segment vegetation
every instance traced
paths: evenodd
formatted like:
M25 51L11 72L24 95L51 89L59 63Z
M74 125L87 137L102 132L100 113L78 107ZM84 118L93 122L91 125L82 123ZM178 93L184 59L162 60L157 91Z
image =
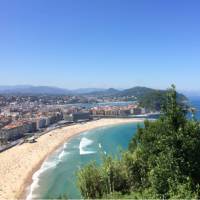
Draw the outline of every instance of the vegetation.
M101 166L99 166L93 162L78 172L78 183L82 196L87 199L102 198L120 199L127 198L135 199L140 198L144 199L148 198L165 199L192 199L190 198L199 199L200 197L200 123L193 119L189 121L186 117L186 112L178 102L177 99L177 93L174 86L171 87L164 102L163 109L163 114L157 121L145 121L144 128L138 127L137 133L130 142L128 151L123 153L120 159L114 159L110 157L105 157Z
M154 91L147 93L143 96L139 96L138 99L140 106L146 108L147 110L154 111L159 111L161 110L161 106L165 104L166 96L166 92L164 91Z
M145 108L151 111L160 111L162 110L162 106L166 104L167 94L168 96L168 91L162 90L149 90L148 92L144 93L144 94L137 97L139 102L140 106ZM187 99L184 95L180 94L177 94L177 102L178 100L179 104L183 104L183 106L185 106L187 105L184 105L184 101L188 100Z
M158 90L145 87L141 87L137 86L139 87L134 87L129 89L121 90L122 91L112 88L102 91L98 91L90 93L88 93L88 95L101 96L118 97L122 97L127 101L133 101L137 100L139 102L140 106L145 108L150 111L160 111L163 104L165 104L166 97L167 93L167 90ZM184 96L185 95L180 94L176 95L179 97L177 99L180 103L188 99Z
M54 199L67 200L68 200L67 194L62 194L60 195L56 198ZM50 197L49 199L51 199Z

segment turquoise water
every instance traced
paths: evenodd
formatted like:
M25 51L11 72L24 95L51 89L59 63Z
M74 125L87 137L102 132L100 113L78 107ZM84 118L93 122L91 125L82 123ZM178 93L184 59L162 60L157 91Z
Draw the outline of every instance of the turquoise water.
M194 98L190 98L190 105L196 108L196 112L195 117L196 119L200 120L200 97L192 97Z
M81 197L79 192L76 186L76 173L78 169L79 169L92 160L96 160L99 164L103 154L115 155L119 155L120 150L127 149L129 141L135 133L137 128L137 124L129 123L130 124L117 125L108 127L104 127L85 132L75 137L66 143L59 149L52 154L43 164L40 170L34 174L33 178L34 180L30 190L31 191L28 197L29 199L36 198L57 198L61 195L66 194L68 198L76 199Z
M194 107L196 109L195 114L195 119L200 120L200 97L192 97L190 98L189 99L189 106ZM187 116L190 120L192 117L192 115L190 111Z

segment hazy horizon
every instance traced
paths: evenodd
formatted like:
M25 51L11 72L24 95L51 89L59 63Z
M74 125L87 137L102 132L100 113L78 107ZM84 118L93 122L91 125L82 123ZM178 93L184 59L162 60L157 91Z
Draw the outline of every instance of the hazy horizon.
M14 87L18 88L33 87L50 87L54 88L63 89L71 91L80 90L87 90L87 89L92 91L104 90L114 88L112 89L123 90L129 89L135 87L145 87L155 89L161 90L165 90L169 88L170 88L170 86L165 88L153 87L155 88L151 87L142 85L138 85L132 86L125 88L105 87L81 87L77 88L61 87L57 86L43 85L36 85L27 84L23 85L0 85L0 90L3 90L3 87ZM178 91L185 94L187 96L200 96L200 90L180 90L178 87L177 89Z

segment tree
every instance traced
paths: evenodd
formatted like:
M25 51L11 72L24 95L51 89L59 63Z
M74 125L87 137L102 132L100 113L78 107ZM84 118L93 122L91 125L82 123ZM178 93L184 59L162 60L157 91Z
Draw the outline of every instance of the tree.
M177 101L177 93L174 85L172 85L162 106L162 115L157 121L145 121L143 128L139 127L136 133L130 142L128 151L123 154L119 160L115 160L110 157L106 158L100 167L96 171L87 167L85 169L88 175L80 177L80 185L82 189L87 182L94 185L80 190L84 198L88 192L90 193L95 192L96 188L103 188L94 196L101 198L105 197L114 198L156 198L160 199L179 198L200 198L200 127L200 123L195 120L189 120L185 117L187 113L184 106Z
M78 176L78 186L83 197L87 199L95 199L102 198L106 190L105 183L105 178L103 175L102 171L97 167L96 163L92 162L94 163L91 163L84 168L79 171Z

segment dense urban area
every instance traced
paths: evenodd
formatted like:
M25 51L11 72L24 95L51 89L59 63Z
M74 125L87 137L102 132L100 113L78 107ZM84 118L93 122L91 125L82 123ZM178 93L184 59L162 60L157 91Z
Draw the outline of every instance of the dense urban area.
M29 142L34 141L36 137L60 126L70 124L83 122L90 120L95 120L104 117L134 117L134 115L142 115L146 114L145 109L140 107L136 101L127 101L126 97L111 97L81 96L72 96L74 95L66 96L42 95L0 95L0 134L1 150L5 149L20 143L28 141Z

